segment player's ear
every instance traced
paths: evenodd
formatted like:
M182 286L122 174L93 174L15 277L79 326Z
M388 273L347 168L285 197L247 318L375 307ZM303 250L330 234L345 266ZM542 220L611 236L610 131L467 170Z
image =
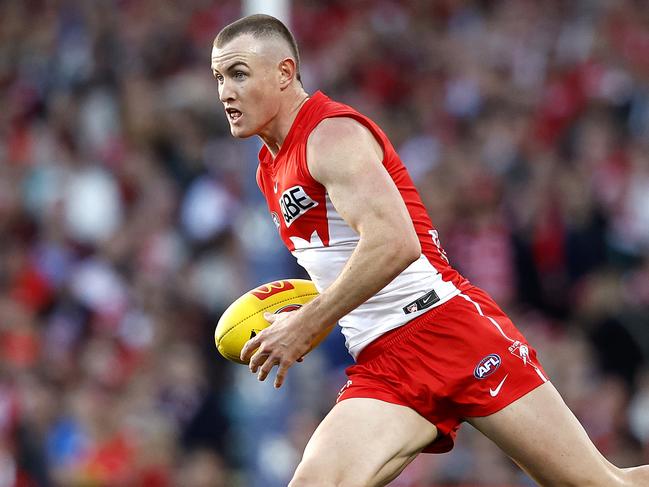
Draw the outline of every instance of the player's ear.
M293 58L286 58L281 61L279 65L280 85L281 89L288 87L293 80L297 74L296 64Z

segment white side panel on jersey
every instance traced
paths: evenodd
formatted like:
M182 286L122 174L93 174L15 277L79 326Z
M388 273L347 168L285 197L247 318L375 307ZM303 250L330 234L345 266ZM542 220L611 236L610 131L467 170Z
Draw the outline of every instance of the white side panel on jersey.
M325 194L327 221L330 239L329 244L331 246L349 243L353 243L355 245L359 239L359 234L347 224L337 211L330 199L328 193Z
M443 281L442 277L425 256L421 255L419 259L409 266L381 291L344 317L339 322L350 353L355 359L364 346L387 331L398 327L443 303L459 293L458 289L450 282ZM297 259L298 264L304 267L320 292L329 287L338 276L357 245L359 236L339 215L326 194L326 203L329 234L329 246L325 246L317 232L313 232L309 242L303 239L290 237L295 247L293 254ZM432 307L410 313L404 312L404 307L433 290L440 299Z

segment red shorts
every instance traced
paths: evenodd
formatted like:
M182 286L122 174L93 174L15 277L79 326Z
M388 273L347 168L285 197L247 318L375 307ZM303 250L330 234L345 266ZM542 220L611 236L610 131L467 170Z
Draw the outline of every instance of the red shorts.
M403 326L382 335L362 350L355 364L346 370L349 379L339 394L337 402L351 398L373 398L410 407L437 427L438 437L423 452L440 453L451 450L460 424L466 417L479 417L493 414L547 381L545 373L537 360L536 353L506 315L484 291L473 287Z

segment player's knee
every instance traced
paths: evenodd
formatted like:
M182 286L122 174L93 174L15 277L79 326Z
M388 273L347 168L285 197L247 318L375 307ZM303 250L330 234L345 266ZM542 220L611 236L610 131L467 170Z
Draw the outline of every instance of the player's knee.
M649 485L649 464L644 466L634 467L621 469L623 473L625 481L625 485L630 486L640 486Z
M288 485L288 487L306 487L312 485L319 487L332 487L335 485L331 483L322 483L321 481L303 476L294 476Z
M288 487L367 487L368 484L347 480L338 480L314 477L311 477L306 474L299 474L294 477L289 484Z
M630 487L636 484L626 484L616 475L605 475L607 474L594 475L590 473L584 473L580 474L573 472L566 472L566 475L560 477L546 478L539 478L540 485L550 487Z
M356 479L349 477L348 473L341 473L331 469L319 469L313 466L305 465L303 462L298 468L288 487L366 487L372 484L370 480Z

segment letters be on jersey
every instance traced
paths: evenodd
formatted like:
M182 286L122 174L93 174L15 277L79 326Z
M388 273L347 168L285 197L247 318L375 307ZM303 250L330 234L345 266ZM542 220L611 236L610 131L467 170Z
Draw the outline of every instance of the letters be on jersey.
M316 201L312 200L304 190L303 187L298 185L288 189L281 194L279 201L285 223L288 228L294 221L305 213L310 209L318 205Z

